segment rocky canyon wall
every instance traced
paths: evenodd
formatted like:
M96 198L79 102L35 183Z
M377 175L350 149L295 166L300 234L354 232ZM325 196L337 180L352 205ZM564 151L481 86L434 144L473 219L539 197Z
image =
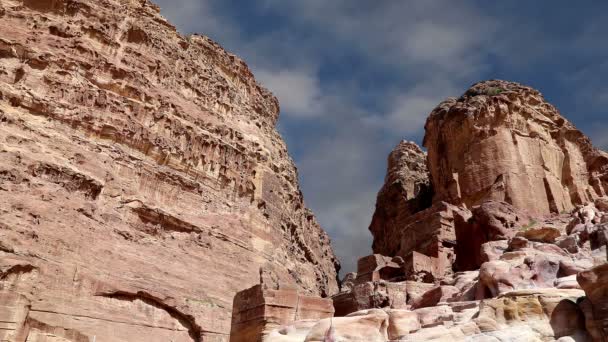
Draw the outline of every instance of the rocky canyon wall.
M0 231L0 322L0 341L226 341L229 333L233 295L260 282L260 277L296 285L302 293L326 297L338 291L336 275L339 266L327 236L305 205L299 188L296 169L275 126L280 111L276 98L257 83L245 63L204 36L182 37L159 13L158 7L144 0L1 0L0 5Z

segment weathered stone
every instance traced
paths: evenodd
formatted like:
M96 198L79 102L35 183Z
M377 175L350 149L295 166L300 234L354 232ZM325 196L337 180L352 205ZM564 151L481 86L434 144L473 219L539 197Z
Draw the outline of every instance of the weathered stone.
M561 236L561 232L555 227L543 226L538 228L534 227L517 232L517 237L523 237L531 241L544 242L549 243L553 243Z
M358 259L358 265L357 276L354 282L357 284L382 280L393 281L397 281L404 280L405 276L403 265L403 261L400 257L394 258L383 256L379 254L375 254Z
M575 274L564 277L563 277L556 279L554 284L555 288L560 289L581 289L581 288L577 281L576 276Z
M335 315L338 317L346 316L354 312L370 309L381 308L388 308L399 309L406 308L407 304L407 287L405 282L396 283L384 281L371 281L373 282L357 283L350 292L343 292L332 297L333 303L335 310Z
M508 202L516 208L535 214L559 213L565 210L572 210L576 204L585 204L606 194L606 166L608 162L608 155L594 148L589 140L568 121L534 89L512 82L494 80L478 83L472 87L459 99L448 99L434 109L427 121L424 144L428 151L428 163L435 195L434 201L446 201L453 204L466 204L469 208L490 199Z
M333 317L334 312L332 300L300 295L296 289L282 289L274 290L266 289L261 285L257 285L251 288L238 293L234 298L232 314L232 324L230 338L230 342L248 342L263 341L273 331L283 326L288 326L298 321L316 320Z
M591 309L586 311L589 331L594 338L594 341L608 341L608 263L577 274L577 279L581 287L585 292L590 303Z
M356 341L385 342L388 338L388 332L389 318L387 313L382 310L374 309L359 312L352 314L347 317L342 317L322 320L311 329L304 342L325 342L327 334L331 327L333 331L331 335L334 341Z
M403 141L389 154L387 172L384 184L377 196L376 207L369 229L380 242L384 239L399 235L402 228L412 215L431 206L432 192L426 162L426 153L413 142ZM386 255L395 255L395 253L388 253L381 251ZM389 240L378 244L390 243Z
M608 197L599 197L601 198L597 198L594 203L596 208L603 212L608 213Z
M590 246L592 250L600 249L600 248L608 246L608 224L603 224L601 225L596 225L593 230L589 235Z
M355 282L357 277L357 273L355 272L349 272L351 273L347 273L341 282L340 286L341 290L341 292L351 292L354 287L356 283Z
M372 231L374 238L373 250L377 253L400 256L404 259L404 270L408 279L416 279L431 282L437 279L441 279L452 273L452 265L455 259L454 248L456 239L454 227L454 216L456 212L465 217L467 211L445 203L437 203L432 207L411 216L404 222L400 230L396 232L396 237L388 232Z
M278 100L258 83L245 63L210 39L196 34L185 38L159 14L159 8L148 1L90 0L1 0L0 41L0 244L0 259L19 255L30 268L17 268L0 283L10 294L26 296L31 303L31 319L38 322L28 339L62 330L92 341L227 341L230 327L233 294L258 283L260 267L274 265L278 282L294 281L299 289L312 294L329 296L337 292L337 260L332 251L329 239L305 205L299 188L296 169L275 126L279 113Z
M411 302L411 308L414 309L436 306L441 303L444 303L450 300L460 294L461 290L455 286L444 285L440 286L437 286L430 290L426 292L420 297L416 299Z
M527 224L528 220L526 216L519 214L512 206L505 202L488 201L471 209L472 215L469 217L456 215L455 224L455 228L457 241L456 248L456 269L460 271L468 271L478 269L483 262L487 261L491 258L489 254L498 254L498 252L493 253L491 250L482 250L482 246L491 241L506 240L512 237L516 234L516 227Z
M388 313L389 317L388 338L392 341L396 341L401 339L407 336L412 332L420 330L421 326L418 317L418 313L407 310L390 310Z
M516 236L509 240L509 246L508 248L513 251L516 251L522 249L531 247L530 246L530 242L525 238L520 236Z
M493 241L485 243L481 246L481 252L480 254L482 263L489 261L498 260L504 253L509 247L509 242L506 240L500 240L498 241Z

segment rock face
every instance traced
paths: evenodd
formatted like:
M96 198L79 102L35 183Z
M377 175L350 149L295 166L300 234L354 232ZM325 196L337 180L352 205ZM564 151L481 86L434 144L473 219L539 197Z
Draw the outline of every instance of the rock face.
M582 304L587 308L585 313L587 320L587 327L596 341L604 341L608 340L608 263L583 272L579 273L578 277L578 281L585 292L587 296L587 302Z
M428 151L428 165L435 194L435 201L443 200L456 205L462 204L471 207L489 199L508 202L515 207L536 214L558 213L572 210L575 205L585 204L605 195L608 188L608 154L594 148L589 139L558 113L556 108L546 102L541 93L533 89L516 83L501 81L486 81L474 85L459 99L451 98L440 104L430 115L427 121L424 144Z
M383 245L389 243L383 241L384 238L389 239L399 233L404 224L411 215L429 207L432 199L432 192L426 162L427 156L417 144L404 140L398 144L388 157L388 168L384 185L378 193L375 212L369 229L376 238L374 244Z
M334 313L332 300L300 295L296 289L292 288L264 289L263 285L258 285L238 293L234 299L230 342L251 342L262 341L269 338L272 331L299 320L318 320L332 317ZM284 333L293 333L293 329Z
M338 292L336 273L338 265L327 237L303 202L294 166L275 127L279 111L277 100L256 82L246 64L203 36L182 37L160 16L158 8L145 0L3 0L0 4L0 307L0 321L10 322L0 330L0 340L37 341L38 335L58 341L226 341L230 328L232 299L236 292L257 284L262 276L295 283L302 293L327 296Z
M585 315L577 303L585 294L580 290L564 290L544 289L514 292L478 303L473 302L444 304L434 307L422 308L414 310L373 309L360 311L344 317L321 320L317 323L300 330L295 329L303 326L303 322L281 329L283 335L275 334L265 341L270 342L299 341L303 342L314 341L322 342L324 336L332 335L334 341L409 341L413 342L428 341L439 342L462 341L571 341L588 342L592 341L586 330Z

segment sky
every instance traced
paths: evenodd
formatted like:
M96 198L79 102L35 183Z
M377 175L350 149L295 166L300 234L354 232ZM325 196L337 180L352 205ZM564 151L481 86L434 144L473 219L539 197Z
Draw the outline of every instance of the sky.
M472 84L482 80L498 78L522 83L538 89L571 121L592 138L597 147L608 148L608 48L608 2L603 0L578 2L566 1L386 0L156 0L163 14L184 34L198 33L208 36L246 61L258 81L277 96L282 107L278 127L297 166L306 203L315 213L321 224L331 237L334 249L343 264L343 273L355 270L357 257L371 254L371 235L368 228L374 209L377 192L383 184L388 154L401 139L422 142L426 117L439 102L450 96L459 96Z

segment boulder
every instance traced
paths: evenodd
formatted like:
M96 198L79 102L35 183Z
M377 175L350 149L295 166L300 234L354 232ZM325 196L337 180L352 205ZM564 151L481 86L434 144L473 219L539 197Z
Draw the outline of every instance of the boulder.
M374 309L372 310L367 310L354 313L346 317L340 317L331 319L323 319L313 326L303 342L325 342L329 330L334 341L357 341L380 342L386 342L388 338L389 315L383 310Z
M407 310L390 310L388 314L389 314L389 323L388 334L389 340L393 341L401 339L413 332L420 330L421 328L420 322L418 318L418 313Z
M390 282L382 280L355 284L351 291L343 292L332 297L336 317L343 317L355 312L368 309L383 308L404 309L407 305L407 294L405 282Z
M608 341L608 264L604 264L578 274L577 279L582 289L584 290L590 305L586 312L588 323L590 333L594 336L594 341Z
M515 236L526 238L527 240L541 242L550 243L554 243L561 236L561 232L558 228L549 226L542 226L540 227L533 227L518 232Z
M416 299L411 301L411 309L415 309L436 306L441 303L444 303L456 297L461 293L460 289L454 286L446 285L437 286L430 290L426 292L420 297Z

